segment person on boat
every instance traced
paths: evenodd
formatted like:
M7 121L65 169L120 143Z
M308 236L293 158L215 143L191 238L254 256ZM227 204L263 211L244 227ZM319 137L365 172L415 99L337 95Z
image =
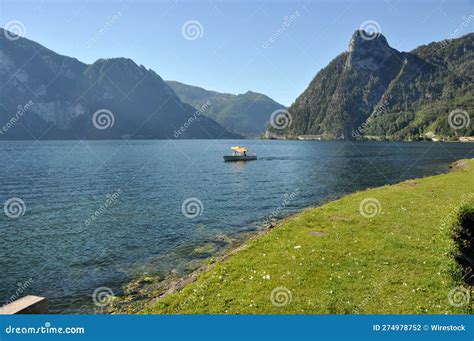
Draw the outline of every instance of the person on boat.
M243 155L246 156L246 151L245 152L244 150Z

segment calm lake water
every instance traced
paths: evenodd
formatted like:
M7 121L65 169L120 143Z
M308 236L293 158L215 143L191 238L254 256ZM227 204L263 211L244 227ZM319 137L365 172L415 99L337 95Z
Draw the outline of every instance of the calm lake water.
M277 141L183 140L184 141L87 141L1 142L0 199L2 205L13 197L23 200L25 209L23 217L13 218L0 211L0 299L5 303L13 295L35 294L49 297L51 312L70 312L93 311L92 293L97 287L106 286L119 293L122 285L145 272L167 276L171 271L185 273L193 261L207 257L225 247L225 236L238 236L245 232L258 230L272 213L283 216L311 205L316 205L360 189L398 182L405 179L446 172L451 161L474 156L474 144L444 143ZM257 152L259 160L246 163L224 163L222 157L234 145L246 145ZM204 251L198 247L202 245L207 245Z

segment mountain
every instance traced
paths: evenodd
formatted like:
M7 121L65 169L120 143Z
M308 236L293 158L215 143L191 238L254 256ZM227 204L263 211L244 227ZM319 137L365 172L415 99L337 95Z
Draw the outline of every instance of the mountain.
M0 28L0 130L0 139L106 139L127 138L140 139L151 138L236 138L236 134L231 134L219 124L181 101L157 73L125 58L100 59L90 65L84 64L76 59L60 55L32 41L17 36Z
M421 46L409 52L401 52L389 46L386 39L382 34L372 35L360 30L354 33L350 41L348 50L338 56L317 74L308 87L295 101L289 109L292 120L290 127L276 133L289 136L306 135L317 135L329 139L356 139L366 136L384 139L408 140L438 137L448 139L474 135L472 114L474 106L474 32L460 38Z
M215 120L231 132L247 136L257 136L265 131L272 113L276 110L285 108L284 106L276 102L267 96L262 94L250 91L238 95L216 92L174 81L165 81L175 92L182 101L195 107L200 106L209 101L209 110L204 114Z

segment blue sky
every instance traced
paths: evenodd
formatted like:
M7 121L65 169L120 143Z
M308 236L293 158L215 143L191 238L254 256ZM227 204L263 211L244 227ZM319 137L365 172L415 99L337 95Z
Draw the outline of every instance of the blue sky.
M165 79L175 80L221 92L242 93L250 90L264 93L285 105L289 105L307 86L316 73L337 55L346 49L352 33L368 20L375 21L391 46L406 51L422 44L472 32L474 27L474 20L469 20L469 16L474 14L474 0L434 1L417 0L357 1L227 1L220 0L172 1L42 1L0 0L0 27L13 20L19 20L25 27L27 37L61 54L72 56L89 64L100 58L127 57L154 70ZM184 23L197 20L197 39L186 39L182 31ZM191 31L188 38L194 38Z

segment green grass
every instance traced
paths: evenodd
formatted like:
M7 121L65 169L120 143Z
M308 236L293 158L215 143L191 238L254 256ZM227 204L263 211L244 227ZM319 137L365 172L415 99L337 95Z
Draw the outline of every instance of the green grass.
M210 271L200 275L196 281L177 293L164 298L146 309L144 313L228 313L232 314L305 313L470 313L469 303L457 308L448 301L448 293L461 284L459 268L453 257L457 250L453 237L460 207L474 201L474 160L466 160L464 169L442 175L413 180L391 186L386 186L352 194L317 208L310 208L288 219L269 232L248 242L244 248L217 265ZM380 204L380 212L370 219L362 216L359 209L360 202L367 198L376 199ZM291 301L281 307L272 304L271 296L274 288L285 287L291 294ZM322 231L322 235L310 231Z

